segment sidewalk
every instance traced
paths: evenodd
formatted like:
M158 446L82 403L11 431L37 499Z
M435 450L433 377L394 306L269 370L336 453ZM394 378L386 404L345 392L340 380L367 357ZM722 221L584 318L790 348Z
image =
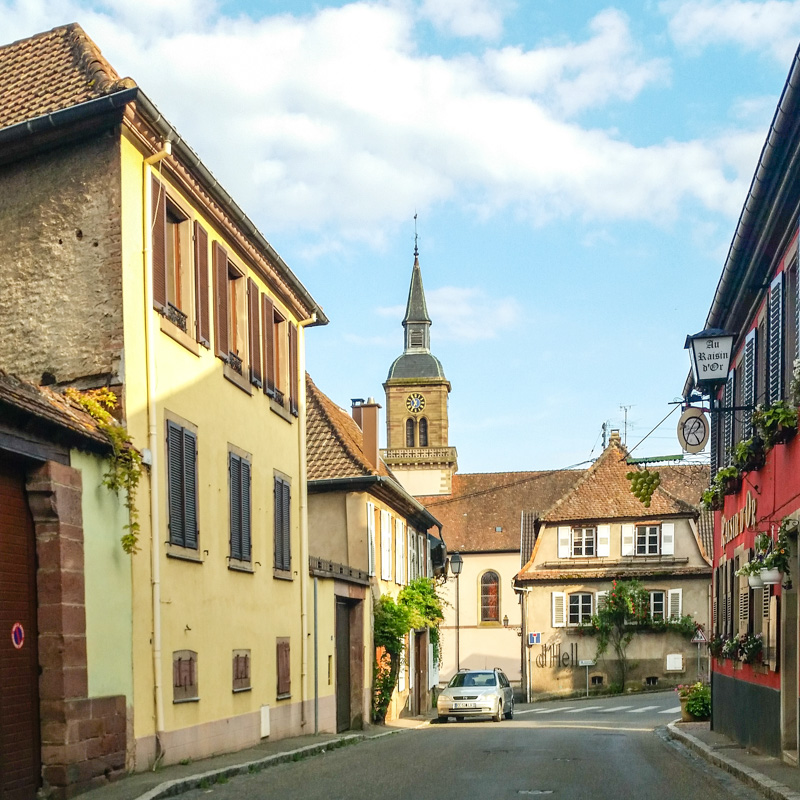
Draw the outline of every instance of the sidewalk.
M185 764L170 765L157 770L130 774L117 781L81 795L89 800L156 800L176 795L194 788L208 786L220 779L226 779L236 775L256 772L282 762L297 760L336 748L387 735L428 725L432 715L392 720L383 726L373 725L362 731L350 731L340 734L317 734L264 742L254 747Z
M777 758L757 754L747 750L726 737L711 730L709 722L672 722L667 727L668 735L673 739L680 742L714 765L727 771L747 785L759 791L772 800L800 800L800 768L785 763Z

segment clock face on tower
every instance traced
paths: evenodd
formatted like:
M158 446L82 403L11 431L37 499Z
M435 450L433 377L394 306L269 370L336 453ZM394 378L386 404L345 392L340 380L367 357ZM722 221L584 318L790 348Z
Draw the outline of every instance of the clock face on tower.
M406 408L412 413L418 413L424 410L425 406L425 399L423 395L419 393L411 393L406 400Z

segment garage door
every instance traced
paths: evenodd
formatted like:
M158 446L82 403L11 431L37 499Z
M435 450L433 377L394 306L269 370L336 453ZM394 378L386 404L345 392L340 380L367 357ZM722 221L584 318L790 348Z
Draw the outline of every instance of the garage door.
M40 762L36 612L35 537L33 525L25 494L23 470L0 455L0 800L32 800L40 783Z

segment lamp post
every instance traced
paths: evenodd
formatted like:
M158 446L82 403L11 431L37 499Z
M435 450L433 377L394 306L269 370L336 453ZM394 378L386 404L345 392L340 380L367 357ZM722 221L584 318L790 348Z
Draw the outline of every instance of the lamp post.
M457 671L460 670L460 654L459 650L460 640L459 593L459 576L462 570L463 564L463 557L457 552L451 556L449 561L452 574L456 577L456 655Z
M723 383L727 380L732 347L735 335L719 328L708 328L698 333L686 337L685 348L690 350L692 371L695 384L700 391L709 390L713 400L713 388Z

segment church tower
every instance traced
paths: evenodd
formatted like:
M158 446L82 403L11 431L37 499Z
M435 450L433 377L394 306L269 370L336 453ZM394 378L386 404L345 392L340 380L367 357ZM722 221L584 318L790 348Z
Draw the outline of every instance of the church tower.
M384 387L386 400L387 449L381 452L383 459L409 493L418 496L449 494L451 490L452 476L457 469L457 449L448 446L448 395L451 388L440 362L430 351L430 319L427 311L417 247L415 246L411 281L404 321L404 352L391 365Z

